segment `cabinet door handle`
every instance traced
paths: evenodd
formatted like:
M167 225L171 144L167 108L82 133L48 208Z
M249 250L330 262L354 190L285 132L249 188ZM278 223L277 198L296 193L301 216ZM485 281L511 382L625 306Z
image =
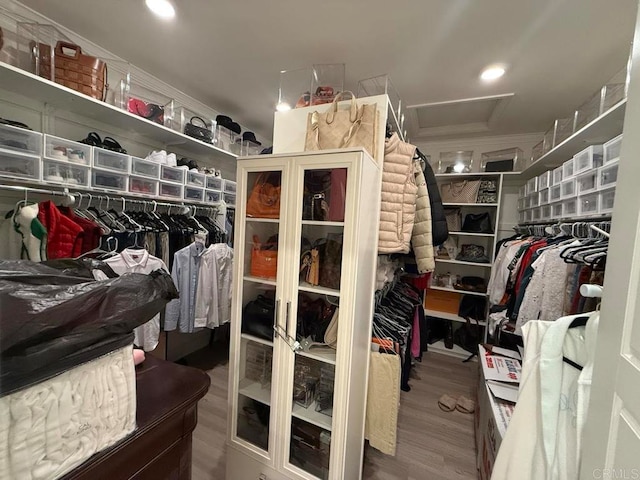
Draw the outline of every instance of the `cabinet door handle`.
M289 322L290 312L291 302L289 301L287 302L286 313L286 334L288 337L289 333Z
M280 308L281 300L277 298L276 302L276 306L273 324L273 330L277 332L278 320L278 319L280 315Z

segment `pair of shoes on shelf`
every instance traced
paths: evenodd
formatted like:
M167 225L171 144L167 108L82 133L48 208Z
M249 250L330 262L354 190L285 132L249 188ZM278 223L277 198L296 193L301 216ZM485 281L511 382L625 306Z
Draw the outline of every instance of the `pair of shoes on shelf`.
M85 139L79 141L82 143L103 148L109 150L119 153L126 154L127 152L116 140L108 136L103 139L95 132L90 132Z
M83 164L87 164L87 161L85 157L84 151L77 149L72 148L59 145L57 146L53 146L50 153L52 158L64 160L68 160L74 163Z
M153 151L147 155L146 160L156 162L154 163L164 164L175 168L178 164L176 155L173 153L166 154L168 153L164 150L158 151Z

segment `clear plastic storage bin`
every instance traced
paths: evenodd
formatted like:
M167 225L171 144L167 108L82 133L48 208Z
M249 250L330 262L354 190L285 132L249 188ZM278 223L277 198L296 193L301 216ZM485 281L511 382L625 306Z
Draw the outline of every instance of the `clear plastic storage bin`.
M498 165L501 167L498 171L521 171L523 166L522 163L525 155L521 149L516 147L517 148L512 148L482 153L481 156L481 167L482 171L487 171L487 164L490 162L505 162ZM493 170L492 165L489 164L491 172ZM511 168L509 168L509 164L511 164Z
M591 216L595 215L599 213L599 193L592 193L585 195L580 195L578 199L578 215L583 216Z
M39 156L42 152L42 135L41 133L21 128L3 124L0 124L0 149L20 152Z
M581 173L601 166L603 159L603 145L593 145L581 151L574 156L574 170L575 174Z
M527 223L531 222L533 217L533 213L532 209L528 209L524 211L524 222Z
M237 185L235 181L228 180L224 180L224 186L223 191L226 193L230 193L235 194L237 190Z
M542 211L540 207L538 207L532 209L532 221L536 222L541 220L542 215Z
M618 160L620 157L621 146L623 135L620 135L610 140L603 145L603 163L606 164Z
M187 170L182 168L176 167L171 167L167 165L161 165L161 172L160 179L163 181L176 183L181 185L185 183L186 174Z
M558 185L562 182L563 178L563 167L561 166L552 170L552 185Z
M25 179L40 180L40 157L0 150L0 176L21 179Z
M572 158L563 163L562 167L563 171L563 180L569 179L569 178L573 177L574 173L574 159Z
M549 192L550 194L548 187L544 189L539 191L538 193L539 199L538 203L540 204L538 205L544 205L548 204L550 200L549 197Z
M148 178L153 179L160 179L160 164L155 162L150 161L135 157L132 157L132 161L131 172L134 175Z
M184 191L184 199L187 200L202 202L204 201L204 189L195 187L185 186Z
M159 185L159 196L167 198L178 199L183 199L183 185L175 183L167 183L161 181Z
M604 189L616 186L617 181L618 170L619 162L612 162L598 169L598 189Z
M46 134L44 136L44 157L54 160L58 160L67 161L83 165L91 165L92 155L92 147L88 145L54 136Z
M187 171L186 184L196 187L203 188L206 186L206 175L202 173L195 171Z
M561 185L561 198L563 199L575 197L577 195L576 182L576 178L571 178L571 179L563 181Z
M548 188L551 184L551 171L548 171L538 176L538 190L540 190Z
M551 202L555 202L561 199L562 197L562 190L561 185L553 185L549 190L549 201Z
M227 205L234 206L236 205L236 194L224 193L224 201Z
M205 202L210 203L218 203L221 201L222 197L222 192L214 190L205 190Z
M592 121L599 117L602 112L602 89L600 89L587 101L575 111L575 127L576 131L582 128Z
M531 164L532 163L533 163L543 156L545 152L544 149L544 141L541 141L532 148Z
M540 206L539 205L539 196L537 192L534 192L528 196L529 200L529 207L531 208Z
M537 181L538 179L539 178L535 177L530 179L526 182L526 191L527 195L537 192Z
M576 198L573 198L562 201L563 208L562 211L562 216L566 218L569 217L573 217L577 216L578 208L578 202Z
M149 121L172 128L175 122L174 113L175 103L173 99L139 84L134 81L127 81L122 80L120 86L120 107L132 114L139 116Z
M456 173L471 172L473 164L473 151L450 151L448 152L440 152L439 157L438 169L437 173Z
M108 150L96 147L93 147L93 166L100 169L109 170L118 172L129 173L131 170L131 156Z
M158 187L159 181L148 178L135 176L130 176L129 181L129 192L132 193L143 194L151 196L158 196Z
M525 206L525 198L518 198L517 203L517 210L520 211L524 210Z
M552 206L550 205L544 205L540 207L541 209L541 220L551 220L552 218Z
M82 186L86 187L90 186L90 167L86 166L75 165L65 161L49 160L51 159L43 159L42 180L47 183L70 186Z
M518 194L519 198L524 198L526 195L527 194L526 189L526 184L519 187Z
M518 212L518 221L520 224L525 223L525 219L526 211L524 210Z
M607 214L612 212L614 207L615 193L615 188L611 188L606 190L599 192L599 213L603 214Z
M597 190L597 180L598 176L596 170L594 170L580 175L576 178L577 184L577 192L579 195L589 193Z
M236 133L220 125L216 125L215 129L214 140L214 145L219 148L228 152L235 153L236 147L235 147L238 136Z
M212 175L207 175L206 178L206 188L212 190L222 191L223 187L223 180L221 177L217 177Z
M252 156L259 155L264 147L255 143L247 140L242 140L240 148L240 156Z
M128 192L128 175L117 173L110 171L95 169L92 169L92 187L113 191L122 192Z
M563 203L561 202L558 202L551 204L551 218L554 219L559 219L563 217Z

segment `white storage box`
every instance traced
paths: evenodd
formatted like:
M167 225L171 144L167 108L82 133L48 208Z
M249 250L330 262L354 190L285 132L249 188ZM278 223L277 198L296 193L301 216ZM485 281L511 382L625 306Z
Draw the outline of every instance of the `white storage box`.
M92 187L119 192L128 192L128 175L123 173L118 173L111 171L92 168Z
M184 191L184 199L187 200L202 202L204 201L204 189L190 186L185 186Z
M538 178L534 177L527 181L526 186L526 193L527 195L531 195L533 193L537 192L537 182Z
M551 205L551 218L554 219L558 219L562 218L563 214L563 203L561 202L557 202L552 204Z
M528 209L532 207L531 203L532 201L532 197L528 195L529 196L525 196L523 200L523 209Z
M562 190L561 185L553 185L549 190L549 200L550 202L554 202L559 201L562 197Z
M606 164L614 161L620 158L621 143L622 141L623 135L620 135L610 140L603 145L603 163Z
M144 177L152 179L160 179L160 164L152 161L150 161L135 157L132 157L132 162L131 173L137 176Z
M518 212L518 222L521 224L525 222L525 214L526 214L525 210L523 210Z
M619 162L611 162L602 167L598 168L598 189L605 189L616 186L617 180Z
M206 175L202 173L195 171L187 171L186 184L196 187L203 188L206 186Z
M526 188L526 184L520 187L519 188L519 198L523 198L527 195Z
M236 205L236 194L224 193L224 201L227 205L234 206Z
M161 181L159 185L159 196L168 198L177 199L183 199L183 185L175 183L169 183Z
M552 209L551 205L544 205L541 207L541 220L551 220L552 218Z
M93 166L100 169L126 173L130 173L131 169L131 156L96 147L93 147Z
M562 166L552 170L552 184L553 186L558 185L562 182L563 178L563 168Z
M158 189L159 181L150 178L134 176L130 176L129 181L129 192L132 193L143 194L151 196L158 196Z
M561 198L563 199L575 197L577 195L576 182L576 178L571 178L571 179L563 181L561 185Z
M212 175L207 175L206 178L206 188L212 190L222 191L223 187L223 180L221 177L217 177Z
M603 161L603 145L594 145L589 147L588 147L575 155L573 159L574 161L574 173L577 174L591 170L600 167Z
M573 177L574 173L574 159L572 158L563 163L562 168L563 173L562 176L563 180L565 180Z
M539 207L532 209L532 221L536 222L541 220L542 214L542 209Z
M0 149L20 152L39 156L42 152L42 135L41 133L21 128L3 124L0 124Z
M230 193L235 194L237 189L237 185L235 181L228 180L224 180L223 185L223 191L226 193Z
M611 188L606 190L599 192L599 213L603 214L612 213L614 206L615 192L615 188Z
M550 193L548 188L546 188L538 192L538 204L541 205L545 205L549 203L549 193Z
M578 216L591 216L595 215L599 213L599 194L596 192L584 195L580 195L578 198Z
M222 197L222 192L214 190L205 190L205 202L210 203L218 203L221 201Z
M534 207L538 207L539 205L539 194L537 193L532 193L532 194L528 196L530 200L529 201L529 207L533 208Z
M538 176L538 189L539 191L543 189L548 188L551 184L551 171L548 171Z
M597 190L597 181L598 175L597 170L593 170L580 175L576 178L577 186L577 191L578 195L593 192Z
M92 164L92 147L88 145L54 136L46 134L44 136L44 157L55 160L69 161L74 163L86 165L88 166Z
M0 176L21 179L40 180L40 157L14 152L4 151L0 150Z
M526 209L524 212L524 222L527 223L531 222L533 217L533 213L532 209Z
M58 185L75 186L82 186L86 187L90 186L90 167L72 164L66 161L49 160L45 158L42 162L43 167L42 178L44 182Z
M182 185L185 183L186 175L187 170L182 168L177 167L173 167L166 165L161 165L161 173L160 177L161 181L166 182L171 182ZM182 195L179 197L182 198Z
M572 199L563 200L562 205L563 203L562 217L573 217L577 216L578 208L578 203L577 198L570 198Z

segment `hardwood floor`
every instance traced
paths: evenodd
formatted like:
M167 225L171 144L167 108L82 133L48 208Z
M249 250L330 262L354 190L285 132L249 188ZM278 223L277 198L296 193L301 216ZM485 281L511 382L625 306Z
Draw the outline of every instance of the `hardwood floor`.
M363 478L369 480L460 480L477 479L473 430L473 415L463 414L456 411L448 413L440 410L437 404L438 398L445 393L454 396L464 394L473 398L477 376L477 362L463 364L459 359L428 352L422 362L417 364L410 384L412 388L410 392L402 392L398 428L398 442L396 457L387 456L370 447L366 449ZM193 480L223 480L225 476L228 363L224 349L218 348L213 350L197 352L188 358L188 364L206 370L211 378L211 388L199 404L197 426L193 436Z

